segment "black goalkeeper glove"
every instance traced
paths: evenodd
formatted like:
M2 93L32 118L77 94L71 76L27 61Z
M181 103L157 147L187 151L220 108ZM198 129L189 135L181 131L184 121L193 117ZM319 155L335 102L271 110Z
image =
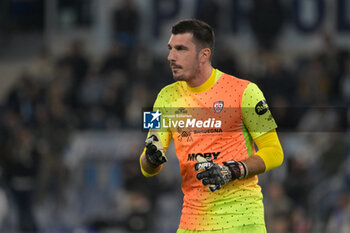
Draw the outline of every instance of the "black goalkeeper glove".
M230 181L237 179L242 179L248 176L248 171L247 167L244 162L229 161L222 163L225 165L219 165L215 163L200 156L197 156L197 162L195 165L195 170L200 172L196 174L197 179L202 181L203 185L208 185L211 192L218 190L225 185Z
M155 168L164 163L167 162L167 158L165 156L163 147L161 142L159 139L159 135L158 137L155 135L151 135L146 141L145 147L146 145L146 151L145 153L146 159L151 167Z

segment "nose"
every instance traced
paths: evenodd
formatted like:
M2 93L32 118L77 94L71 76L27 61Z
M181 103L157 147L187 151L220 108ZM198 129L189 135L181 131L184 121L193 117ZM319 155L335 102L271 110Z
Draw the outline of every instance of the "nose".
M168 61L175 61L175 57L173 49L170 49L169 52L168 57Z

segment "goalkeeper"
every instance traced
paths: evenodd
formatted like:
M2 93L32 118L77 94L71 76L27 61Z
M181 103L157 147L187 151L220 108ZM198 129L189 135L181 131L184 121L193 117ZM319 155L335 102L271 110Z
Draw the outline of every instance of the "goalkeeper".
M273 118L262 93L256 85L246 80L239 79L212 67L211 63L214 41L214 33L211 27L203 22L195 19L181 20L172 27L172 34L168 43L169 54L168 59L175 82L167 86L160 91L154 104L154 111L168 109L182 109L188 107L202 109L210 109L222 123L217 130L192 130L187 128L171 127L150 131L147 137L145 149L140 158L141 170L144 176L150 177L159 173L167 160L165 152L173 139L176 153L179 162L182 179L182 190L184 194L182 214L177 233L207 232L234 233L246 232L257 233L266 232L261 189L258 183L257 175L275 168L281 165L283 160L283 152L275 130L277 126ZM254 142L259 150L255 151Z

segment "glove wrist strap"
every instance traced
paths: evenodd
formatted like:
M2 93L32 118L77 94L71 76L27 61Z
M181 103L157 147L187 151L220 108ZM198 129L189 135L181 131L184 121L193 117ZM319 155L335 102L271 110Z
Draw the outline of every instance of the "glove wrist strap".
M240 179L247 178L248 174L248 168L246 164L243 162L241 161L238 163L242 164L244 171L245 172L241 174L244 174L242 178L238 178Z
M228 167L231 172L231 174L232 180L236 179L240 179L239 180L247 177L248 175L248 169L245 163L241 161L237 162L235 161L226 161L228 162L224 162L224 165Z

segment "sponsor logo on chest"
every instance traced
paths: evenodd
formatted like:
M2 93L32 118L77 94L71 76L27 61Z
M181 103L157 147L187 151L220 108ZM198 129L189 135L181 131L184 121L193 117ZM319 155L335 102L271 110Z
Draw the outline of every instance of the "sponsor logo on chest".
M189 153L188 156L187 161L195 161L197 157L198 156L199 156L209 159L214 159L214 160L218 158L218 157L221 152L206 152L202 153Z

